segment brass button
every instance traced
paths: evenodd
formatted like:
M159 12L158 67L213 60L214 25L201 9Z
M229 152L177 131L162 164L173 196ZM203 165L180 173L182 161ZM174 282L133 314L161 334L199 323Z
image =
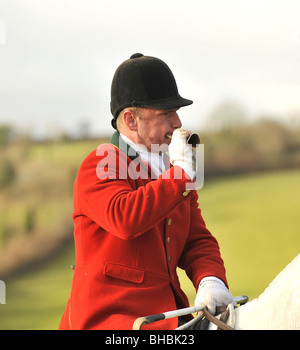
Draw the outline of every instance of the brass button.
M172 219L170 217L168 220L168 225L170 226L172 222Z
M171 240L169 236L167 238L167 244L170 244Z
M168 256L168 261L171 262L171 258L172 257Z
M184 198L185 197L188 196L188 195L190 191L188 190L184 192L183 193Z

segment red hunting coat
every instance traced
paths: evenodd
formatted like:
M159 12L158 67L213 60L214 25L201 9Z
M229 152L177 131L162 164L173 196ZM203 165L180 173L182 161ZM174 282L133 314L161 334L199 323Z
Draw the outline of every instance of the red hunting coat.
M227 285L224 265L220 255L218 243L207 229L198 206L198 196L196 191L186 191L186 185L189 181L182 169L176 166L170 168L157 179L151 179L151 171L131 148L119 140L118 133L114 133L111 144L101 145L86 158L80 167L74 186L74 211L73 215L76 263L70 296L59 329L132 329L134 320L138 317L161 313L179 308L188 307L188 300L181 288L176 272L177 267L184 269L196 288L203 277L212 275L222 279ZM178 319L174 318L145 326L142 329L175 329L178 325Z

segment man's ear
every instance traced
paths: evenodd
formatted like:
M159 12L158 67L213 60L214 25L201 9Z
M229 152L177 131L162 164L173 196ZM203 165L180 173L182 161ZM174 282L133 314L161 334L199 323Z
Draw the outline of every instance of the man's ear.
M125 110L123 114L123 119L128 128L132 131L136 131L137 129L137 118L136 114L134 114L129 110Z

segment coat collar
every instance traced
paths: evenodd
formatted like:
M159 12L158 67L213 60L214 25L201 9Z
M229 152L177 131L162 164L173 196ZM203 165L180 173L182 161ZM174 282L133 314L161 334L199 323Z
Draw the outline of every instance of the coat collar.
M132 161L136 160L136 162L137 162L147 170L149 176L152 180L156 180L158 178L153 178L153 174L149 165L149 164L144 162L141 158L139 154L128 144L123 140L119 132L117 131L112 135L111 139L111 143L121 151L127 155Z
M132 160L134 160L138 158L139 156L139 154L123 140L118 131L115 131L111 138L111 143L119 149L124 153Z

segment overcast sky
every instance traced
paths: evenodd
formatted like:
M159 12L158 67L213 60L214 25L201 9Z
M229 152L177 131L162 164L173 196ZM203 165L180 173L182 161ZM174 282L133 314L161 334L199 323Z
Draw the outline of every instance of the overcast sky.
M199 129L207 123L209 114L223 100L232 99L244 106L251 119L262 114L270 114L285 119L300 110L300 0L294 0L139 0L0 0L0 124L10 122L42 135L64 128L74 133L83 121L88 122L95 134L111 133L110 88L112 77L117 66L136 52L161 58L168 64L175 76L181 96L194 100L194 105L180 109L183 125L187 129Z

